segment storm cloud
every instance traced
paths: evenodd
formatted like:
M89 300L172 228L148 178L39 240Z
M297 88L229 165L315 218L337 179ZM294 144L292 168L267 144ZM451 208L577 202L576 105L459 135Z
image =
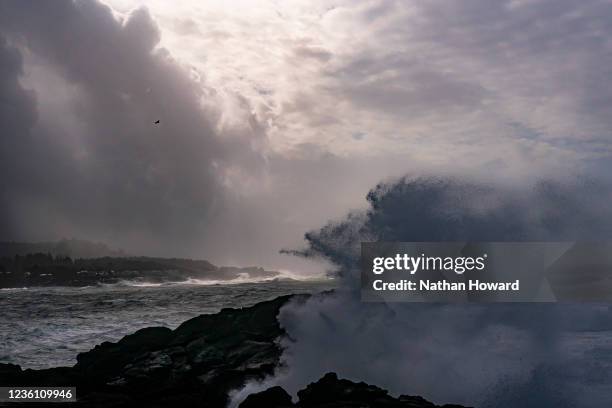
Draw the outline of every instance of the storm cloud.
M101 240L132 253L208 257L213 261L281 267L296 262L277 253L284 244L298 243L303 229L319 222L321 214L328 216L357 197L356 180L345 182L361 164L304 146L299 155L278 155L269 149L266 125L252 114L249 100L236 96L229 108L220 91L209 84L205 74L176 59L160 45L161 31L146 8L138 8L120 18L107 6L97 2L61 1L51 5L31 2L4 1L0 3L0 55L3 104L0 109L3 124L1 158L3 168L2 207L2 240L49 240L72 237ZM331 195L340 183L350 186L352 191L327 202L306 203L305 197L315 198L303 187L307 186L320 194ZM327 176L328 184L319 187L313 177L317 171ZM366 178L371 182L389 170L382 170Z
M373 184L405 175L473 177L492 185L524 187L540 179L563 180L581 175L603 177L610 173L609 115L611 54L609 8L603 1L497 1L412 3L387 0L347 1L247 2L238 7L227 7L223 1L178 2L126 0L37 2L0 0L1 163L3 171L1 226L3 240L52 240L71 237L101 241L135 254L204 257L218 263L254 264L307 271L315 268L277 250L299 246L303 232L339 217L348 209L364 210L363 195Z
M220 189L214 165L216 159L220 166L231 153L231 142L223 143L217 139L211 115L202 111L200 99L205 97L204 90L196 87L167 54L153 50L159 39L159 32L146 10L137 10L124 22L117 21L107 7L93 2L65 2L52 3L2 2L3 52L11 62L12 78L4 78L13 91L2 95L11 98L3 106L16 112L2 112L12 118L3 129L3 161L11 171L3 190L5 203L2 224L8 226L8 236L23 239L38 236L38 230L53 228L64 234L87 235L120 233L137 240L159 239L162 234L171 239L183 233L192 238L201 231L202 226L220 198ZM31 82L42 81L50 88L50 95L38 98L20 84L18 74L23 71L24 53L39 70L32 74ZM71 107L65 110L51 106L60 98ZM65 84L68 91L57 85L53 82ZM7 36L15 46L7 45ZM158 127L153 122L158 118L161 122Z

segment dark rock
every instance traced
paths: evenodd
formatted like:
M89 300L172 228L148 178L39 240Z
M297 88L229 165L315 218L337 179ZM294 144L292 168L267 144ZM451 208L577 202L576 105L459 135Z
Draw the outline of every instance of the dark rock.
M337 403L346 403L357 402L381 405L396 400L389 396L387 391L371 385L362 382L358 383L354 383L348 380L339 379L335 373L328 373L318 381L308 385L305 389L298 392L299 401L301 406L315 406L332 402Z
M298 301L307 297L296 295L281 297L246 308L238 309L224 309L216 314L198 316L183 323L176 330L160 327L141 329L115 343L106 342L87 352L79 354L75 367L63 367L41 370L22 370L18 365L0 364L0 386L77 386L77 402L70 405L76 407L128 407L137 406L160 407L225 407L228 402L228 393L253 380L261 380L273 373L280 363L281 351L277 339L285 334L276 319L280 308L292 298ZM437 406L419 397L402 396L398 398L390 397L386 391L375 386L339 379L336 374L330 373L298 392L299 401L297 405L292 404L290 396L280 387L274 387L261 393L251 395L241 404L241 408L281 408L292 407L317 408L366 407L433 408Z
M252 408L275 407L281 408L282 407L292 407L294 406L292 402L291 397L284 389L278 386L275 386L261 392L249 395L239 406L239 408Z
M88 406L131 406L144 404L157 407L196 406L225 407L228 401L228 391L242 386L249 380L260 380L273 372L280 362L281 350L276 340L284 333L276 318L280 309L293 296L283 296L251 307L239 309L227 308L216 314L202 315L187 321L174 330L161 327L145 328L125 337L116 343L105 342L89 351L78 355L75 367L62 367L44 370L23 370L13 365L0 365L0 383L4 386L16 385L57 386L77 386L78 403Z
M0 378L7 378L14 377L20 375L22 371L20 366L19 365L11 364L4 364L0 363Z
M335 373L328 373L318 381L310 384L304 389L298 392L299 401L296 405L291 403L291 398L283 388L276 386L262 392L249 395L238 408L285 408L289 407L302 408L348 408L352 407L367 408L466 408L458 405L445 405L440 407L420 397L403 395L398 398L390 397L387 391L375 386L361 382L357 383L343 379L339 379Z
M172 330L164 327L152 327L139 330L132 334L126 336L116 343L105 342L96 346L92 350L78 355L75 369L85 376L103 378L107 379L121 370L130 362L141 358L154 350L158 350L167 344L170 340L172 336Z
M388 395L387 391L377 387L362 382L356 383L343 379L339 379L335 373L329 373L316 382L309 384L305 389L298 392L299 402L300 407L309 407L328 406L341 407L357 406L361 407L396 406L405 406L397 400Z

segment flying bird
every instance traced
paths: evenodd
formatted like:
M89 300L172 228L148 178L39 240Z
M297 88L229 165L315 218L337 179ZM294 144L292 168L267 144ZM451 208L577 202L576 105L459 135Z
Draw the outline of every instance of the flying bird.
M160 122L160 120L157 120L153 123L155 124L159 124Z

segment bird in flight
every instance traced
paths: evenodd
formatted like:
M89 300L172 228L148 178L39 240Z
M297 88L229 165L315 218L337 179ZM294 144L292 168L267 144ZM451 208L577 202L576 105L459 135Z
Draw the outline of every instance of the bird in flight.
M153 123L155 124L159 124L160 122L160 120L157 120Z

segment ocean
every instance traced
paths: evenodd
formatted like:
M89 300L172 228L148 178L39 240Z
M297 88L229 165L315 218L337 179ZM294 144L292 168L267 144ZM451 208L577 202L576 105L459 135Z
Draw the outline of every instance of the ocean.
M34 369L75 365L77 353L86 351L105 341L116 342L124 336L144 327L157 326L175 328L184 321L201 314L215 313L226 307L244 307L282 295L294 293L315 293L334 288L333 281L272 281L225 284L195 281L185 283L153 284L133 282L85 287L48 287L0 289L0 363L11 363Z

